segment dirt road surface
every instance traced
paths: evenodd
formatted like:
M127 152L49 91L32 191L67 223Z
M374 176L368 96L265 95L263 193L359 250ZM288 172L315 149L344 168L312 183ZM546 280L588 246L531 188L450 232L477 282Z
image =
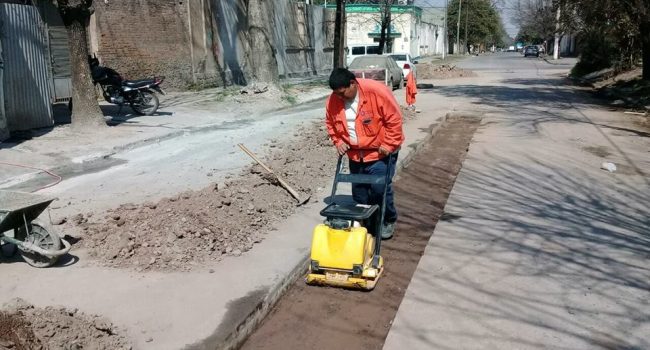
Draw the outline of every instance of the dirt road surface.
M261 326L244 345L244 349L381 349L397 309L432 232L443 211L444 206L463 161L471 139L479 124L478 119L457 119L445 123L433 138L421 151L395 181L396 203L400 216L394 239L384 242L382 253L386 263L385 273L373 292L352 291L334 288L309 286L301 279L294 284Z

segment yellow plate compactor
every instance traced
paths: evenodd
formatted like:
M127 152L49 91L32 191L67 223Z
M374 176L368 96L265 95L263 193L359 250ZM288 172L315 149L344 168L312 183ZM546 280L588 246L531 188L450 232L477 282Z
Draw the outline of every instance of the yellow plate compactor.
M319 284L359 289L372 290L375 286L383 271L383 260L380 255L381 239L381 231L385 210L385 201L391 169L393 162L389 160L386 175L352 174L342 174L342 157L339 157L331 195L331 203L319 213L326 218L323 224L315 226L311 248L311 260L306 280L308 284ZM337 199L336 192L338 183L378 185L383 186L382 206L347 203ZM368 231L367 227L371 228L372 232Z

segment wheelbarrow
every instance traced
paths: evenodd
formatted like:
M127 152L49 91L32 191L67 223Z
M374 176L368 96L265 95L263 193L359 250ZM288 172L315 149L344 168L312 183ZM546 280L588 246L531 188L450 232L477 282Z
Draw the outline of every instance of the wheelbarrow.
M55 233L50 224L37 219L40 214L56 199L28 193L5 191L0 191L0 251L3 255L11 257L19 250L24 260L31 266L42 268L54 265L59 257L68 253L70 249L70 244ZM13 235L7 235L13 231Z

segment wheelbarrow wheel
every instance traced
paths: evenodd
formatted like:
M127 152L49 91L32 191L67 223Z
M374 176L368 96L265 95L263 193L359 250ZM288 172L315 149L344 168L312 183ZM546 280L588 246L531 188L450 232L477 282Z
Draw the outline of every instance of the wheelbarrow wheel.
M6 258L10 258L14 257L18 250L16 245L11 243L5 243L0 246L0 252L2 257Z
M34 244L43 249L51 251L56 251L61 249L61 239L53 230L50 225L48 225L40 221L34 220L29 226L29 233L25 235L24 241ZM26 262L31 266L39 268L49 267L55 264L58 258L56 257L49 257L34 253L30 253L21 251L21 255Z

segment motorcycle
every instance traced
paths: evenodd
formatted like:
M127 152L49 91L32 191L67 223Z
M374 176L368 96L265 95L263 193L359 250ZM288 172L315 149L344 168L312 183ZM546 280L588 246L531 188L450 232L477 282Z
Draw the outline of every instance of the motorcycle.
M157 110L159 106L159 100L155 92L164 95L164 92L160 86L165 77L155 77L151 79L131 80L124 80L119 73L110 68L101 66L97 57L88 57L93 83L100 86L104 99L108 102L120 106L120 111L123 106L128 103L133 111L139 115L149 116L154 114Z

